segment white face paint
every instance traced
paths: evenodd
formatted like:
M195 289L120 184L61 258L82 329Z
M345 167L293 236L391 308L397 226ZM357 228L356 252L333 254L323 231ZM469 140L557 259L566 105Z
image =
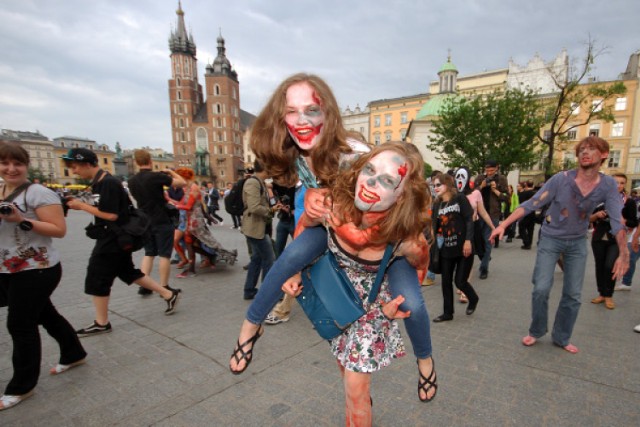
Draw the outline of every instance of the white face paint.
M301 150L311 150L316 146L320 139L323 127L325 116L321 106L319 98L317 97L313 88L308 82L303 82L292 85L288 88L286 94L286 109L285 120L288 131Z
M455 176L455 180L458 192L463 192L465 188L467 185L469 177L468 176L468 171L465 169L461 169L456 172Z
M384 151L371 158L360 173L356 182L356 191L355 204L358 209L364 212L382 212L387 210L396 203L404 188L405 179L409 172L406 158L398 153L390 151Z

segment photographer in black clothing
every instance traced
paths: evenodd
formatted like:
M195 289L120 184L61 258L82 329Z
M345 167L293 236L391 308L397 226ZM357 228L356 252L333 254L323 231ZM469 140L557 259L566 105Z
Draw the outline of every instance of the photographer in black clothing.
M499 225L501 216L501 203L508 200L508 184L506 176L499 174L499 164L494 160L487 160L485 163L485 173L477 176L475 183L475 188L481 192L485 208L489 214L495 227ZM482 227L483 236L485 241L485 250L480 267L480 279L486 279L488 275L489 262L491 258L492 245L488 239L492 231L487 224L483 222ZM495 247L497 248L499 244L496 240Z
M278 224L276 228L275 251L276 258L282 253L290 235L293 240L293 235L295 228L294 213L295 187L284 187L277 184L273 183L272 187L275 198L277 202L274 208L278 213Z

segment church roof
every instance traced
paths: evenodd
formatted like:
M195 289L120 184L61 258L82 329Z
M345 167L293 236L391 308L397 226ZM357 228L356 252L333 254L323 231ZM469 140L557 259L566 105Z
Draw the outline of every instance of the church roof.
M454 71L457 73L458 71L455 65L451 62L451 58L449 57L447 61L447 62L444 63L438 73L439 74L446 71Z
M416 120L424 119L424 118L432 116L440 116L443 107L446 100L450 98L456 99L462 96L450 93L446 94L438 94L431 97L422 107L416 116Z

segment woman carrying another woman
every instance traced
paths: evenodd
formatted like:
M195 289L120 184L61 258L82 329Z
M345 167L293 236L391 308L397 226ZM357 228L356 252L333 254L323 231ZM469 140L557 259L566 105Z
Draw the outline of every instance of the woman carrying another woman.
M410 314L397 309L404 301L403 295L392 299L387 275L374 302L369 304L367 299L374 283L379 269L388 267L380 263L388 243L394 244L394 257L410 257L419 256L415 244L429 220L422 213L428 208L430 200L426 182L422 176L423 161L420 155L401 142L393 142L380 145L354 162L349 172L341 173L331 191L332 213L328 221L329 229L328 248L335 256L362 300L366 313L352 324L341 334L331 340L331 351L337 360L344 384L346 404L346 426L371 426L371 401L370 394L371 374L390 364L391 360L405 354L396 318L406 318ZM435 394L437 387L435 374L432 370L432 377L421 381L422 392ZM369 231L370 241L363 247L354 238L353 229ZM287 293L294 296L300 293L299 281L288 281L284 288ZM398 261L392 257L389 267Z
M7 326L13 342L13 375L0 399L0 411L16 405L32 395L40 373L41 354L40 325L56 340L60 348L60 362L49 371L51 375L60 374L83 363L87 354L83 348L74 330L65 318L57 312L50 299L60 280L62 272L59 253L52 245L52 238L62 238L66 233L66 224L59 196L54 192L38 184L30 184L26 177L30 159L28 152L18 145L11 143L0 143L0 176L4 182L0 191L0 198L4 201L0 209L0 306L8 306Z
M468 281L473 264L473 249L472 245L473 233L473 210L467 198L456 190L453 177L447 174L440 174L434 178L433 183L437 197L433 207L432 226L435 235L444 239L440 251L444 313L432 320L436 323L453 320L454 309L453 298L453 281L470 301L465 314L470 315L475 311L479 298L475 291Z
M301 73L290 77L281 83L252 126L251 148L276 183L291 187L301 180L303 189L331 188L335 182L341 165L353 160L356 155L369 150L367 146L354 140L347 141L338 106L334 96L327 84L317 76ZM309 264L327 249L327 235L324 227L312 227L307 229L287 247L276 261L263 281L259 291L249 308L230 362L230 370L236 375L245 371L252 359L254 345L263 332L262 323L281 296L281 287L285 281ZM433 373L432 352L429 319L415 268L408 264L407 259L401 258L389 267L388 273L393 297L401 295L406 299L400 309L411 314L404 322L418 360L420 375L429 379ZM298 196L295 203L297 219L303 206L307 217L312 221L319 221L328 216L330 211L325 205L326 190L308 190L303 204ZM420 400L429 401L435 394L435 389L426 394L422 388L418 392ZM366 245L369 237L366 233L360 233L360 245ZM426 252L422 262L426 262Z

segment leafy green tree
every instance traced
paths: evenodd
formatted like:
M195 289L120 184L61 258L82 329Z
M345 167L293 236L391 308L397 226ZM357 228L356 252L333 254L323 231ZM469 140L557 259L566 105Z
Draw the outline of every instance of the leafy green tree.
M43 183L49 180L49 177L47 176L38 168L29 167L28 170L28 177L29 181L34 182L35 179L37 179L42 183Z
M544 133L537 135L539 141L546 146L546 152L544 156L545 172L548 178L559 166L554 164L554 155L557 150L564 148L568 139L568 133L577 128L586 125L595 119L607 122L615 122L612 105L608 100L626 93L626 87L622 81L607 84L599 83L591 84L585 81L588 77L597 58L608 51L607 47L596 47L595 41L589 37L587 44L586 53L583 59L573 61L566 72L557 71L549 67L548 71L558 91L551 97L541 98L542 109L541 110L544 127ZM597 100L601 101L597 104L592 103Z
M451 97L446 100L440 113L440 119L435 122L433 130L434 135L427 144L428 149L440 154L436 156L448 167L467 166L473 171L479 171L483 169L486 160L491 159L498 161L504 174L515 168L531 164L539 157L538 149L534 143L541 127L539 104L533 92L511 89L504 92L497 91L489 94L472 96L471 98Z

